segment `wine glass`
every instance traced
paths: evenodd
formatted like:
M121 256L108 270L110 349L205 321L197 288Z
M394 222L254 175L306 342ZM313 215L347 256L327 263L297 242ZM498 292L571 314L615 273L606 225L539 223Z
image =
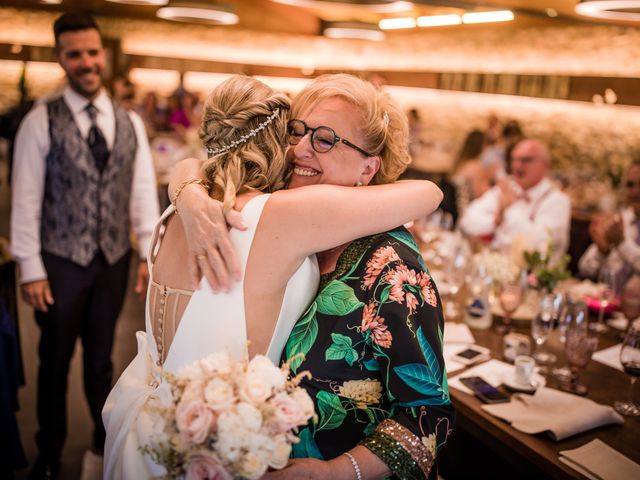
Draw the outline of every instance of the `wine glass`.
M567 325L565 345L565 354L571 373L569 379L560 383L560 389L575 394L584 395L588 392L587 388L579 383L579 374L586 366L589 362L598 344L598 337L596 332L589 325L588 315L586 307L583 302L570 302L566 308L566 315Z
M447 268L444 274L445 282L450 299L445 306L445 316L449 318L454 318L458 317L460 313L456 301L456 297L464 284L467 276L468 262L465 247L461 242L454 250L452 258L449 259Z
M627 416L640 416L640 406L633 402L633 387L638 376L640 376L640 321L636 321L630 324L630 325L622 345L620 356L621 363L625 372L631 376L631 382L627 401L615 401L614 408L620 413Z
M598 280L601 285L599 296L599 302L598 323L591 323L591 328L598 333L606 332L608 328L604 321L604 314L606 309L609 305L620 293L620 277L619 272L609 267L604 266L600 271L598 278Z
M525 283L523 278L524 272L521 273L512 278L504 279L500 282L499 287L498 299L503 311L503 324L497 326L497 333L502 334L508 333L511 328L512 316L521 303L524 295Z
M531 323L531 332L536 346L533 356L538 364L547 365L554 363L556 360L556 356L549 352L545 352L541 350L542 345L546 342L553 328L554 323L558 319L563 299L563 295L559 293L544 294L540 302L539 312L533 319Z
M631 325L634 319L640 317L640 275L632 275L624 286L620 298L620 310L627 320L627 325Z

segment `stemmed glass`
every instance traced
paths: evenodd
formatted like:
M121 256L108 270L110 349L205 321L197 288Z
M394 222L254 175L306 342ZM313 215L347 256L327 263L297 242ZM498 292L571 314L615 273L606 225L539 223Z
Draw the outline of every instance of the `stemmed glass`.
M445 316L449 318L456 318L459 314L459 309L456 304L456 296L464 284L467 276L468 262L465 247L461 242L454 250L453 255L449 260L445 275L445 283L448 288L449 300L445 306Z
M570 378L560 384L560 389L575 394L584 395L588 392L587 388L579 383L579 374L586 366L589 362L598 344L598 338L597 333L590 328L586 306L580 302L575 303L571 302L566 306L565 320L567 327L565 345L565 354L571 373Z
M640 317L640 276L634 274L626 283L622 291L620 298L620 310L627 320L627 326L631 325L634 319Z
M524 271L512 278L504 279L500 282L498 298L503 312L503 324L496 327L497 334L503 334L508 333L511 329L512 316L521 303L525 292L525 288Z
M563 293L551 293L543 295L540 304L539 312L534 318L531 323L532 337L536 345L536 348L533 356L538 364L547 365L554 363L556 361L556 357L553 353L541 351L542 345L546 342L553 328L554 323L559 317L563 301Z
M640 321L636 321L630 324L630 325L622 345L620 356L621 363L625 372L631 376L631 382L627 401L616 401L613 406L619 413L629 416L640 416L640 406L633 402L633 387L638 376L640 376Z
M607 307L620 293L620 279L619 272L607 267L603 267L599 273L598 280L601 285L599 297L599 302L598 323L591 323L591 328L598 333L606 332L608 328L604 321L604 314Z

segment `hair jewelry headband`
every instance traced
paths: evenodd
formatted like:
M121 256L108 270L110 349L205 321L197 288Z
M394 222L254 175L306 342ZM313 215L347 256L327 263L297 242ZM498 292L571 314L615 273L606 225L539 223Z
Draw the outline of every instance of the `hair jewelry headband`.
M226 152L244 143L261 131L271 123L276 117L279 113L279 109L275 109L275 111L264 121L254 129L250 131L245 135L227 145L216 148L207 148L206 150L209 155L212 156L218 155Z

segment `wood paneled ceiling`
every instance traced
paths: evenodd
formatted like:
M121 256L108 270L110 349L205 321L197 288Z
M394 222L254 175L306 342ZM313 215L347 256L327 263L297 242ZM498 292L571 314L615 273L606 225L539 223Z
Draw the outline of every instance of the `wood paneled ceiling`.
M573 9L578 0L430 0L414 1L410 10L396 13L380 13L357 3L368 3L356 0L339 2L328 0L317 2L317 7L304 8L281 4L268 0L223 0L227 4L233 6L241 21L236 26L214 27L300 34L319 35L321 21L359 21L376 23L383 18L458 13L474 9L498 9L509 8L516 12L516 20L500 26L500 28L519 28L529 26L551 26L579 22L636 25L629 22L615 22L590 19L577 15ZM53 11L88 11L100 16L155 19L155 13L158 7L128 5L109 2L105 0L64 0L58 5L47 5L38 0L0 0L0 6L6 6ZM411 35L411 31L396 31L389 34ZM441 28L475 28L468 26L440 27ZM211 0L198 0L202 3L216 3Z

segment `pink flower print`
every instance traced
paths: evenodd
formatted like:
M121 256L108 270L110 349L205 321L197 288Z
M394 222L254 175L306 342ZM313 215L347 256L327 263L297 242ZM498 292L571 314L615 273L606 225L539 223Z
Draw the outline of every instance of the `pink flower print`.
M417 283L421 288L421 292L422 296L427 303L433 307L437 307L437 299L435 291L432 284L432 280L428 273L424 272L420 272L417 277Z
M392 341L392 334L388 330L386 325L384 325L384 319L376 315L375 313L377 306L377 302L373 301L364 306L361 327L361 332L370 331L373 342L383 348L390 348Z
M389 296L390 299L399 303L403 303L405 294L403 288L404 284L412 285L416 285L417 281L416 272L405 265L402 264L397 266L394 270L388 272L385 279L387 283L391 285L391 288Z
M417 299L413 293L407 291L406 296L406 300L408 309L410 314L414 312L419 303Z
M391 245L377 249L367 263L366 272L365 277L364 275L363 289L370 289L373 284L383 270L389 263L400 260L400 258Z

